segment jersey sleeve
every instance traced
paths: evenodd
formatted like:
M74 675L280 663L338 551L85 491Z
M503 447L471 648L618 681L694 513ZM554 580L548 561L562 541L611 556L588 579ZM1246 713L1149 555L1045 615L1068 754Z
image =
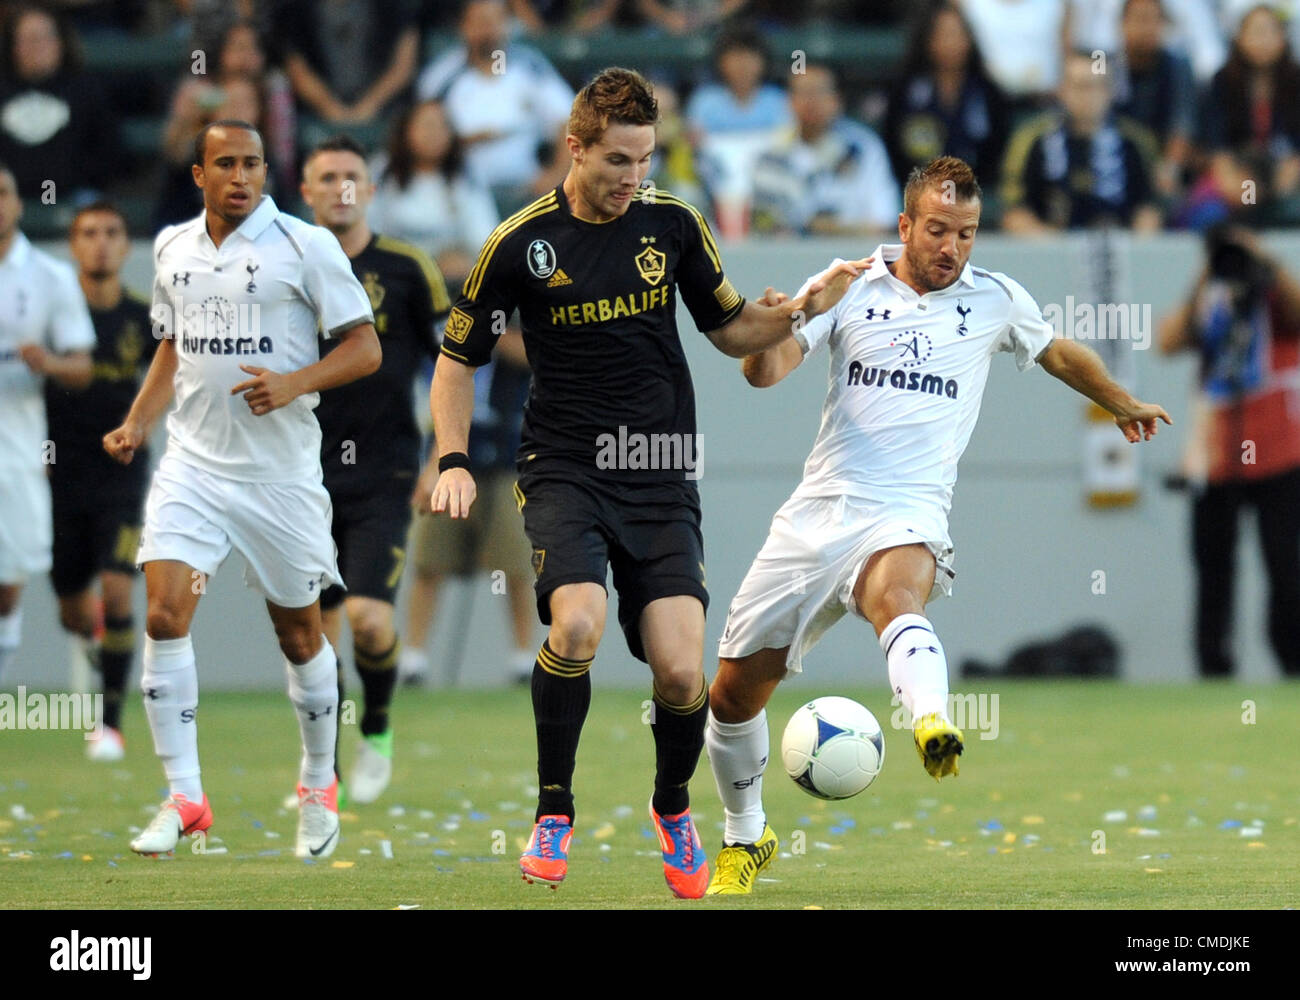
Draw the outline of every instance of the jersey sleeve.
M847 294L830 310L811 319L794 332L793 336L800 345L805 357L814 353L828 341L836 326L842 306L846 298ZM817 276L816 274L807 278L794 297L803 296ZM844 258L835 258L828 267L832 267L844 262Z
M412 300L413 317L413 329L418 331L423 349L432 357L436 357L438 350L438 326L447 316L451 307L445 281L439 268L429 256L417 248L411 258L417 266L417 291Z
M507 253L504 247L514 245L504 222L488 238L466 280L460 297L449 313L444 327L440 353L460 363L476 368L488 363L499 335L505 331L507 323L517 304L518 294L518 279L509 261L520 256Z
M685 203L672 199L685 212L683 220L685 235L675 275L680 295L700 332L715 330L727 324L739 314L745 302L725 275L716 243L707 223L699 211Z
M316 311L323 337L330 337L363 323L373 323L374 319L368 296L353 272L349 260L335 237L326 230L321 230L303 243L303 283L309 300Z
M995 278L1007 291L1011 299L1006 327L996 343L1000 351L1014 352L1018 369L1022 371L1034 366L1037 358L1055 337L1055 330L1044 318L1038 305L1031 295L1017 282L999 273Z
M57 306L52 310L48 332L49 346L58 353L93 350L96 343L94 329L83 293L71 268L61 264L53 272Z

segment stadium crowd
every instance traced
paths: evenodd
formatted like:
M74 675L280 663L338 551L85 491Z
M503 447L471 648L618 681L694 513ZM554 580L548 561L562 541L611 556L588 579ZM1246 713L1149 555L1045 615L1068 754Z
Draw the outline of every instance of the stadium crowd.
M971 162L987 192L985 225L1023 233L1098 226L1203 230L1222 220L1267 227L1300 224L1300 103L1287 99L1300 81L1298 3L1219 0L969 0L780 3L773 0L255 0L58 0L0 5L0 159L12 166L22 197L52 210L28 214L32 235L61 234L78 205L107 194L123 205L137 235L194 215L200 205L188 171L188 139L203 123L232 116L256 121L266 135L274 195L294 210L301 154L326 135L346 130L371 150L379 191L370 210L386 231L414 241L457 275L490 225L562 179L562 129L576 85L600 65L627 61L654 79L664 110L654 182L710 210L723 236L884 232L891 229L908 169L947 152Z

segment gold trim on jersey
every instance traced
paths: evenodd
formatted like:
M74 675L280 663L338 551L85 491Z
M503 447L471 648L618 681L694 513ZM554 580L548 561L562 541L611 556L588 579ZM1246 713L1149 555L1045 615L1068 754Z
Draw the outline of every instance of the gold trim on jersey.
M501 223L492 233L485 242L465 284L463 292L464 296L471 300L477 299L486 270L497 247L505 237L512 233L526 222L558 209L556 194L553 189L546 195L522 209Z
M714 291L715 298L724 311L730 311L741 301L741 297L728 278L724 277L723 281Z
M421 269L430 290L433 309L436 314L444 313L450 308L451 304L444 277L436 264L428 254L417 246L386 235L376 234L375 249L402 255L414 261ZM378 303L373 303L373 308L378 308Z
M526 498L517 481L513 485L513 493L517 505L518 510L521 514L526 502Z
M705 250L718 273L722 271L719 251L710 229L702 214L691 204L661 189L640 189L638 196L645 192L653 192L640 198L643 204L651 205L660 204L672 205L687 210L695 220L700 230Z
M452 357L458 361L470 366L473 367L471 363L467 357L451 350L443 343L440 348L440 352Z

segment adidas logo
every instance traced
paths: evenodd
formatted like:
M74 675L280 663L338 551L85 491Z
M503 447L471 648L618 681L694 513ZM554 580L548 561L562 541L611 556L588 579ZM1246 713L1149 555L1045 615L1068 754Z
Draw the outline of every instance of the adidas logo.
M562 269L557 268L547 283L547 288L552 288L567 285L571 285L573 282Z

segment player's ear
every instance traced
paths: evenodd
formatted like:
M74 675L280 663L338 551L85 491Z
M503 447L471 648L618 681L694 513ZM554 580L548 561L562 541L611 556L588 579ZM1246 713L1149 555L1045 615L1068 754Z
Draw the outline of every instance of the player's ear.
M191 167L193 180L196 186L201 189L204 185L204 168L194 163Z

